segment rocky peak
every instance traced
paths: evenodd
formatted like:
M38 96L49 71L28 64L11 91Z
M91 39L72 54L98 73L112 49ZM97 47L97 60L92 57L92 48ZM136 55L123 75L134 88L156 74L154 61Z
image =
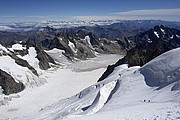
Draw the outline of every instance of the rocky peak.
M170 51L168 50L174 49L180 46L180 30L175 29L162 26L156 26L152 29L149 30L142 33L140 33L132 37L128 38L128 41L132 41L132 44L133 42L135 47L134 47L129 50L124 58L120 59L117 63L113 65L108 67L106 71L101 77L99 80L100 81L107 77L110 73L111 74L115 67L120 65L123 64L128 64L129 67L134 66L142 66L151 60L165 52Z
M140 57L136 57L134 58L139 59L144 58L143 64L137 64L137 63L133 65L134 64L129 63L129 66L139 65L141 66L146 63L152 59L165 52L172 49L176 48L180 46L180 38L177 37L180 35L180 31L176 29L165 27L161 25L162 26L155 26L154 28L147 31L143 33L136 35L134 40L136 44L136 47L129 51L130 53L134 51L131 51L134 50L138 49L140 51L136 53L142 56ZM128 57L130 63L130 59L135 55L137 54L132 54L132 55Z
M95 57L95 52L109 54L109 53L114 54L122 54L123 49L121 45L116 41L107 39L105 38L101 39L91 32L89 32L86 30L82 29L77 31L72 29L66 29L59 31L59 33L52 39L46 39L42 41L41 40L41 44L47 49L50 50L54 48L64 50L64 53L63 53L67 58L74 59L72 58L85 59Z
M56 64L54 60L52 59L54 58L52 58L45 52L43 46L42 48L41 44L37 43L36 42L32 40L29 40L24 43L27 47L27 48L32 47L34 47L36 51L37 55L36 57L39 61L39 65L40 69L44 70L48 70L46 69L50 68L50 64L48 63L51 63Z

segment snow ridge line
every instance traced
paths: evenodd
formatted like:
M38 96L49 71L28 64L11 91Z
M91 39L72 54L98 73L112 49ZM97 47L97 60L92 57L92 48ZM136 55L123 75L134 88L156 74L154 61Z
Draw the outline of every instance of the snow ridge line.
M112 81L106 84L101 88L100 89L95 99L91 105L90 106L85 112L87 115L91 115L96 113L101 109L102 109L107 102L111 99L112 95L116 92L119 87L119 80L114 80L116 81Z

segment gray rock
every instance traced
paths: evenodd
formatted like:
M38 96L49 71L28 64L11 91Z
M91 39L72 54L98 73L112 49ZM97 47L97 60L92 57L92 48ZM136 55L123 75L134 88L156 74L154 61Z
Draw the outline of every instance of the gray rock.
M172 87L171 91L173 91L180 90L180 81L179 81Z
M9 54L10 57L15 60L16 63L21 66L26 67L32 71L32 73L34 73L37 77L38 75L38 74L36 70L30 65L29 64L27 61L22 59L18 57L14 54Z
M53 58L51 58L46 52L45 53L43 49L40 45L36 45L35 48L37 52L37 58L39 61L39 65L40 69L44 70L48 70L46 69L50 68L50 66L49 62L55 64L56 64Z
M3 91L4 94L7 95L20 92L21 91L25 89L25 88L24 84L20 82L18 83L7 73L4 71L3 72L0 68L0 86L2 87Z
M154 58L162 54L163 53L180 46L180 38L176 35L180 36L180 30L170 28L162 26L155 26L154 28L142 33L138 34L135 36L128 38L129 41L132 41L132 44L136 43L136 46L130 49L127 53L125 57L121 59L113 65L108 67L107 69L99 79L98 82L103 80L104 79L113 72L114 68L122 64L128 64L129 67L136 66L142 66ZM159 38L154 34L154 31L158 32ZM164 34L161 29L162 29L166 32ZM149 43L149 39L153 41ZM171 37L174 36L173 38Z
M45 52L43 46L42 48L41 44L37 43L34 41L29 39L29 40L24 43L26 45L28 46L26 47L35 47L37 54L37 56L36 56L39 61L39 65L40 69L44 70L48 70L46 69L50 68L50 64L48 63L51 63L56 64L54 60L52 59L54 58L52 58Z

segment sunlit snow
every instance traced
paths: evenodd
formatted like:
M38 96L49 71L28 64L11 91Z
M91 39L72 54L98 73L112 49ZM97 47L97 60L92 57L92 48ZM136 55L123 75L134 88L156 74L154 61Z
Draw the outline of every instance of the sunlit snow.
M159 36L157 32L155 30L154 33L159 39Z
M143 68L137 67L139 66L127 68L127 65L121 65L115 68L112 74L109 75L106 79L87 88L75 95L66 99L61 100L50 106L32 115L26 117L22 117L19 119L25 120L29 120L33 119L40 120L48 120L50 119L55 120L59 120L63 118L65 120L95 120L104 119L102 120L131 119L135 120L146 119L179 119L180 115L180 94L179 90L172 91L172 88L180 81L175 78L177 77L172 77L173 80L167 81L169 84L160 83L160 85L152 87L147 83L155 78L145 80L147 76L148 78L148 71L150 67L154 77L158 77L162 71L166 71L165 75L169 73L175 75L178 70L180 60L179 59L180 57L178 57L180 49L175 49L164 54L156 58L142 67ZM154 63L161 63L161 67ZM147 74L141 73L143 70ZM161 80L161 78L157 78L157 80ZM159 71L154 71L155 68ZM168 68L170 64L171 68ZM114 84L118 82L118 84ZM163 85L163 87L159 86Z

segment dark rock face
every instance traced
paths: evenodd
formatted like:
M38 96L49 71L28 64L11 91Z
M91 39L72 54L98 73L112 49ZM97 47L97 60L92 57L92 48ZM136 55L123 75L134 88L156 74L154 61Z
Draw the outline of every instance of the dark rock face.
M95 52L101 53L104 54L123 54L123 47L117 42L119 41L109 40L104 38L102 39L99 38L94 34L85 30L82 28L83 29L76 32L76 30L71 30L73 29L67 30L59 31L54 39L46 39L42 41L41 40L42 47L43 45L46 49L50 50L54 48L60 49L65 51L64 54L67 58L72 59L75 57L79 59L83 59L91 58L95 57ZM73 44L74 48L74 50L72 50L72 45L71 47L69 46Z
M48 70L46 69L50 68L49 62L55 64L56 64L53 58L52 58L45 52L44 51L40 45L37 46L37 44L35 48L37 52L37 58L39 61L39 65L40 69L44 70Z
M24 87L23 83L20 82L18 83L8 74L0 69L0 86L2 87L3 91L4 94L7 95L14 93L16 93L20 92L25 89L25 85Z
M91 32L87 34L90 38L90 42L92 46L97 45L99 45L98 40L97 42L98 38L94 35L96 34L94 34Z
M133 42L136 43L136 47L132 48L125 57L126 57L126 62L127 62L129 67L134 66L141 66L163 53L175 48L180 47L180 31L175 29L167 28L169 27L159 26L155 26L154 29L150 29L150 30L143 33L139 34L134 37Z
M98 82L102 81L103 80L111 74L114 70L116 66L114 65L109 65L106 70L103 74L98 80Z
M68 39L62 38L63 39L59 39L56 37L52 40L51 41L48 48L50 49L57 48L65 51L65 54L63 54L69 58L72 57L74 57L73 51L71 49L68 45L69 41L68 43Z
M33 73L38 76L38 74L36 70L30 65L29 64L27 61L20 58L13 54L11 55L9 54L10 57L15 60L16 63L21 66L26 67L32 71L32 73Z
M173 91L180 90L180 81L179 81L172 87L171 91Z
M94 48L96 52L104 54L124 54L125 50L123 49L122 45L118 43L119 42L115 40L113 41L103 38L95 41L97 41L97 44L93 45Z
M14 54L17 55L19 55L24 56L28 54L28 50L26 49L22 50L14 50Z
M76 57L80 59L84 60L88 58L92 58L96 56L95 55L91 48L89 48L87 44L85 46L83 43L79 42L77 42L76 46L77 44L77 52L75 56Z
M54 60L53 61L53 57L52 59L45 51L44 53L44 48L40 45L42 44L36 43L36 42L32 40L29 40L27 41L23 44L27 45L28 49L30 47L35 47L37 54L37 56L36 56L39 61L39 65L40 69L44 70L48 70L46 69L50 68L49 62L50 63L56 64Z
M100 77L98 81L102 81L104 79L113 72L114 68L122 64L128 64L129 67L134 66L142 66L154 58L162 54L163 53L175 48L180 47L180 30L165 27L161 25L162 26L155 26L154 29L151 29L143 33L141 33L135 36L128 38L129 41L133 41L130 43L134 44L134 42L136 46L129 50L124 58L120 59L118 62L111 66L110 65L101 77Z
M0 41L2 45L12 45L12 41L13 42L17 40L22 40L27 38L27 37L26 33L13 32L1 31L0 32Z

